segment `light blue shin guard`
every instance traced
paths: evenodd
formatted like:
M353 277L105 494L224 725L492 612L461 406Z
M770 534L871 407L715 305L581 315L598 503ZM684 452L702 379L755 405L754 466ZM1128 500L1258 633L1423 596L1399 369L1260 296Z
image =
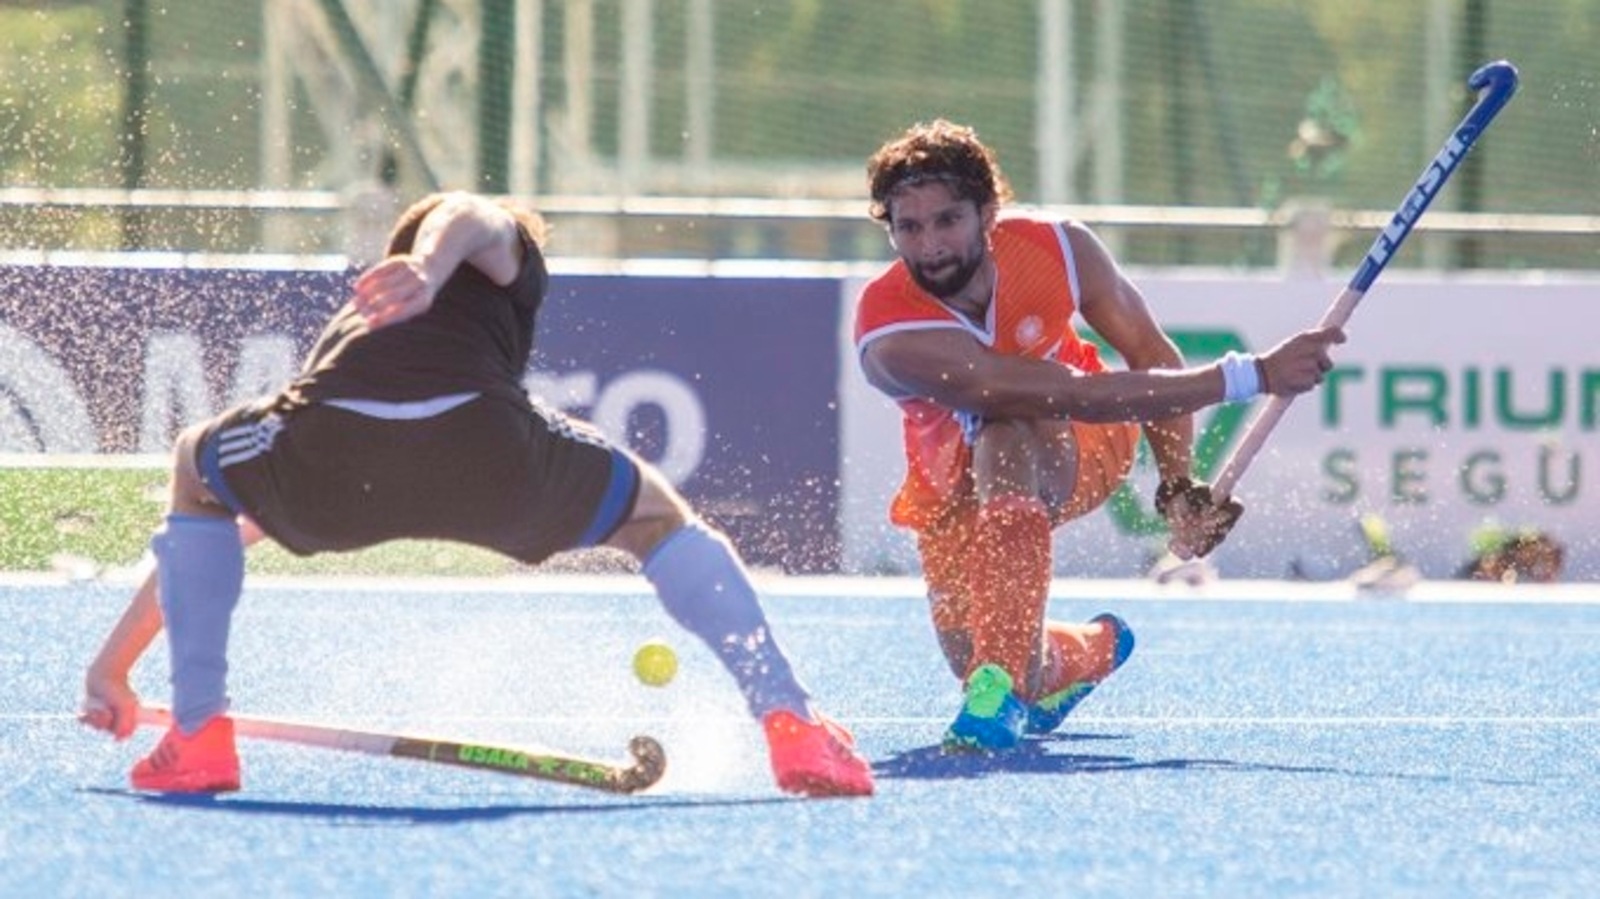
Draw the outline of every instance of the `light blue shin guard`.
M208 719L227 710L227 649L231 617L243 587L244 557L237 525L232 519L176 514L167 517L164 527L153 536L152 547L158 566L159 597L170 653L173 716L184 733L196 732Z
M797 680L788 661L772 635L748 574L729 540L700 522L691 522L666 537L645 560L642 569L669 615L713 650L736 681L752 713L758 720L774 709L787 709L809 716L807 691Z

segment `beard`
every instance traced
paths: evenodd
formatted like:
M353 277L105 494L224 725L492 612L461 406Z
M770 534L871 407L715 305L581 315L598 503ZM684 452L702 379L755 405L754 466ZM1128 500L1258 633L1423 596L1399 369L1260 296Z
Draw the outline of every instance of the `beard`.
M953 268L947 262L944 267L946 273L937 277L929 272L929 267L924 265L908 265L911 276L921 289L944 301L956 296L968 286L984 261L984 254L981 246L956 259Z

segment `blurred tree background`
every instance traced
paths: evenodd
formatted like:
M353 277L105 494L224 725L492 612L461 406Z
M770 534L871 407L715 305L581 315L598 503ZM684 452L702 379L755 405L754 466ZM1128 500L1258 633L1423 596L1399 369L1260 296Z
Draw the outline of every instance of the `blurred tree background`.
M1464 78L1483 61L1508 57L1521 68L1523 90L1436 209L1593 217L1600 209L1600 0L1006 0L165 0L0 2L0 188L350 191L378 182L411 193L437 185L558 196L722 196L858 200L864 160L879 143L915 120L941 116L972 124L997 148L1022 202L1276 210L1295 197L1316 196L1341 210L1390 209L1471 102ZM126 248L219 240L214 234L165 236L158 219L133 235L81 210L59 221L25 209L0 204L0 247L103 246L115 231ZM1600 251L1524 237L1492 244L1481 266L1600 268ZM1135 262L1257 262L1244 242L1195 254L1174 238L1132 242ZM205 229L241 245L269 242L259 226L216 211ZM837 257L882 252L878 242L831 241L824 249Z

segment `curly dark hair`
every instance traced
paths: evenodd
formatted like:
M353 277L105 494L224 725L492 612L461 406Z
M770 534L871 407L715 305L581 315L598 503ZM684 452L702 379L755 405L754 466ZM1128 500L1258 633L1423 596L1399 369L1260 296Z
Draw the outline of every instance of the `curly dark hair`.
M870 195L869 214L876 220L887 223L890 219L889 202L894 193L905 185L935 181L947 183L958 198L972 200L980 207L996 202L1004 203L1012 199L1012 190L993 152L980 141L974 129L941 119L912 125L900 136L880 147L869 160L867 167Z

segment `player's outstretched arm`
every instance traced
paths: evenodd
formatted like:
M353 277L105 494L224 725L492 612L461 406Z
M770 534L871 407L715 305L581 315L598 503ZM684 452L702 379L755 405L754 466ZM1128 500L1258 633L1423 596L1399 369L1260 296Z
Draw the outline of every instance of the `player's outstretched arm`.
M158 601L158 575L153 567L137 590L86 672L80 720L91 727L109 732L118 740L129 738L138 724L139 697L130 687L130 672L162 629L162 615Z
M863 350L863 368L869 381L892 396L928 397L943 406L992 418L1066 418L1091 422L1156 421L1190 413L1227 400L1246 400L1265 390L1284 395L1300 393L1317 385L1331 365L1327 348L1344 339L1339 328L1304 331L1260 357L1238 356L1212 364L1175 370L1120 371L1088 375L1055 362L995 353L962 330L952 329L906 331L880 336Z
M152 566L86 671L80 720L91 727L108 732L120 740L131 736L139 722L140 699L130 686L131 671L162 629L163 620L159 602L159 572ZM240 543L247 548L263 539L263 533L251 520L240 519Z

